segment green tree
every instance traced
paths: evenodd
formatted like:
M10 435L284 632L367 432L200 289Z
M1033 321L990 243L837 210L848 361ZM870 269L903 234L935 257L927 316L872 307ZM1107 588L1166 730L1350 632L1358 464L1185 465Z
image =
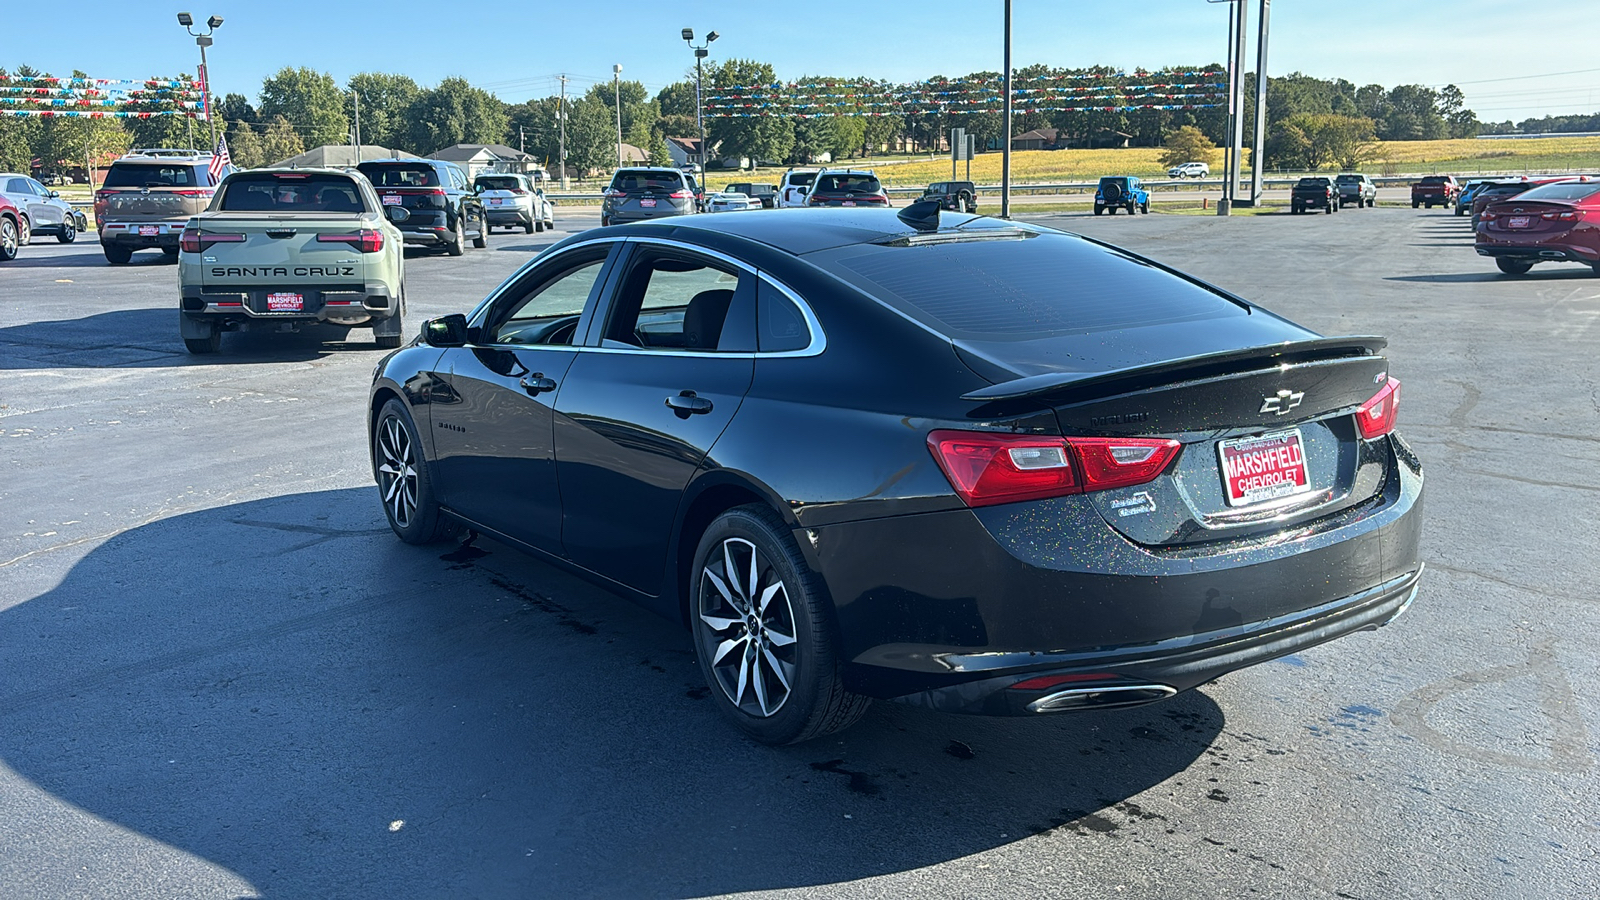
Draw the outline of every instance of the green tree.
M266 120L281 117L300 130L305 143L314 146L348 143L350 124L346 111L346 98L331 75L303 67L286 67L264 80L260 96L259 119Z
M1474 111L1466 108L1464 95L1456 85L1450 83L1439 91L1439 110L1446 120L1449 137L1455 138L1474 138L1480 131L1480 124Z
M266 123L260 137L262 159L265 165L276 165L305 151L306 147L301 136L287 119L281 116L276 116Z
M1438 106L1440 96L1438 92L1421 85L1402 85L1391 88L1386 96L1384 113L1376 122L1377 136L1385 140L1433 140L1445 137L1448 133L1448 126Z
M1357 168L1370 158L1373 148L1374 123L1365 117L1302 113L1293 115L1278 124L1270 131L1266 147L1267 157L1275 167L1313 171L1332 165L1348 169Z
M754 163L788 159L794 143L795 126L792 117L778 116L711 118L706 119L707 142L715 148L715 155L727 158L748 158ZM778 80L772 65L748 60L733 59L711 68L706 79L712 90L755 84L772 84Z
M540 158L549 170L554 171L558 165L560 128L558 118L559 98L553 96L529 101L507 107L508 121L504 143Z
M409 109L409 150L421 154L427 154L457 143L497 143L504 139L508 121L505 105L489 92L474 87L463 78L453 77L445 79L436 87L422 92Z
M236 93L229 93L223 97L217 105L217 115L220 120L232 122L256 123L258 116L256 109L250 105L246 97Z
M30 116L0 116L0 167L8 171L27 172L35 154L35 144L39 141L43 123L41 118ZM19 66L15 73L9 73L0 67L0 86L31 86L26 82L16 81L11 78L12 74L29 77L43 74L28 66Z
M1165 139L1163 152L1159 158L1161 165L1170 167L1191 161L1198 161L1210 164L1215 160L1216 145L1197 127L1190 125L1179 127Z
M404 75L372 72L353 75L347 83L349 112L354 122L356 110L355 94L359 94L359 117L362 143L394 148L407 149L408 113L423 91L414 80Z
M610 169L616 163L615 124L611 109L605 104L592 97L585 97L569 105L569 118L567 124L567 163L582 172Z
M230 155L235 165L245 169L262 167L275 160L267 160L262 139L249 122L237 121L230 123L228 135Z

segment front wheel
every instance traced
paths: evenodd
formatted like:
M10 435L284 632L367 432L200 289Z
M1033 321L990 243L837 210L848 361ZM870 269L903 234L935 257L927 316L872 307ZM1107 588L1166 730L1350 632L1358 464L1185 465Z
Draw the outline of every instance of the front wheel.
M833 644L830 607L820 580L806 565L782 521L767 508L753 504L729 510L712 522L699 542L691 572L690 614L698 661L719 710L754 739L770 745L793 744L841 730L859 719L871 701L845 690Z
M1148 214L1149 212L1149 204L1147 200L1140 205L1140 209L1141 213Z
M433 543L446 537L456 529L442 514L432 492L431 478L413 420L405 405L397 399L390 399L380 410L373 436L372 453L373 464L386 517L392 529L401 540L414 544Z
M57 234L58 242L64 244L69 244L74 242L77 235L77 231L74 223L69 219L63 223L60 230Z
M1525 274L1531 270L1533 264L1525 261L1502 257L1496 259L1496 264L1500 271L1506 274L1517 276Z

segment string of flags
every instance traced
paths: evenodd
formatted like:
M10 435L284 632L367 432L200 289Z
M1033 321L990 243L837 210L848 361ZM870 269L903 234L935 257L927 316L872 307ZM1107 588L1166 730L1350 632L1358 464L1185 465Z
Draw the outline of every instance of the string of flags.
M0 116L17 117L62 118L103 118L146 119L156 117L183 115L192 118L204 118L203 114L196 111L180 110L125 111L30 109L0 109Z
M0 79L0 117L146 119L171 116L205 119L202 83L194 80L164 79L117 79L41 76L3 75ZM152 105L160 105L158 109L140 109Z
M63 86L80 86L139 85L148 88L166 87L173 88L181 87L199 89L203 86L200 81L194 80L140 79L109 79L39 76L7 75L0 76L0 80Z

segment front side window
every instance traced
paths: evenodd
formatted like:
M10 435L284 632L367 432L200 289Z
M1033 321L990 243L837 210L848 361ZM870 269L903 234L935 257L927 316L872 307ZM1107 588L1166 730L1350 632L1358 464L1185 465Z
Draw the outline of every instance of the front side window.
M573 342L576 326L596 287L609 247L604 246L582 250L540 268L540 274L519 290L514 289L491 310L486 322L483 343L521 345L567 345Z
M682 350L704 352L750 352L755 350L754 276L713 261L682 253L644 248L639 250L618 288L603 336L607 346L630 346L645 350Z

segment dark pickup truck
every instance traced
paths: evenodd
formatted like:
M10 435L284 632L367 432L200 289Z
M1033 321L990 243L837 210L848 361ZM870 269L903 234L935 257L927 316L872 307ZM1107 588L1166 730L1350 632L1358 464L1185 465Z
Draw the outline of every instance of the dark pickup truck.
M742 193L754 200L759 201L762 209L771 209L776 207L777 195L777 187L771 184L751 183L731 183L726 186L725 191Z
M1334 180L1324 176L1311 176L1301 178L1292 190L1291 201L1291 213L1296 214L1304 213L1307 209L1322 207L1329 215L1339 208L1339 193L1337 184Z
M1411 186L1411 201L1414 209L1424 205L1430 209L1436 205L1447 207L1453 206L1460 191L1460 187L1454 176L1428 176Z

